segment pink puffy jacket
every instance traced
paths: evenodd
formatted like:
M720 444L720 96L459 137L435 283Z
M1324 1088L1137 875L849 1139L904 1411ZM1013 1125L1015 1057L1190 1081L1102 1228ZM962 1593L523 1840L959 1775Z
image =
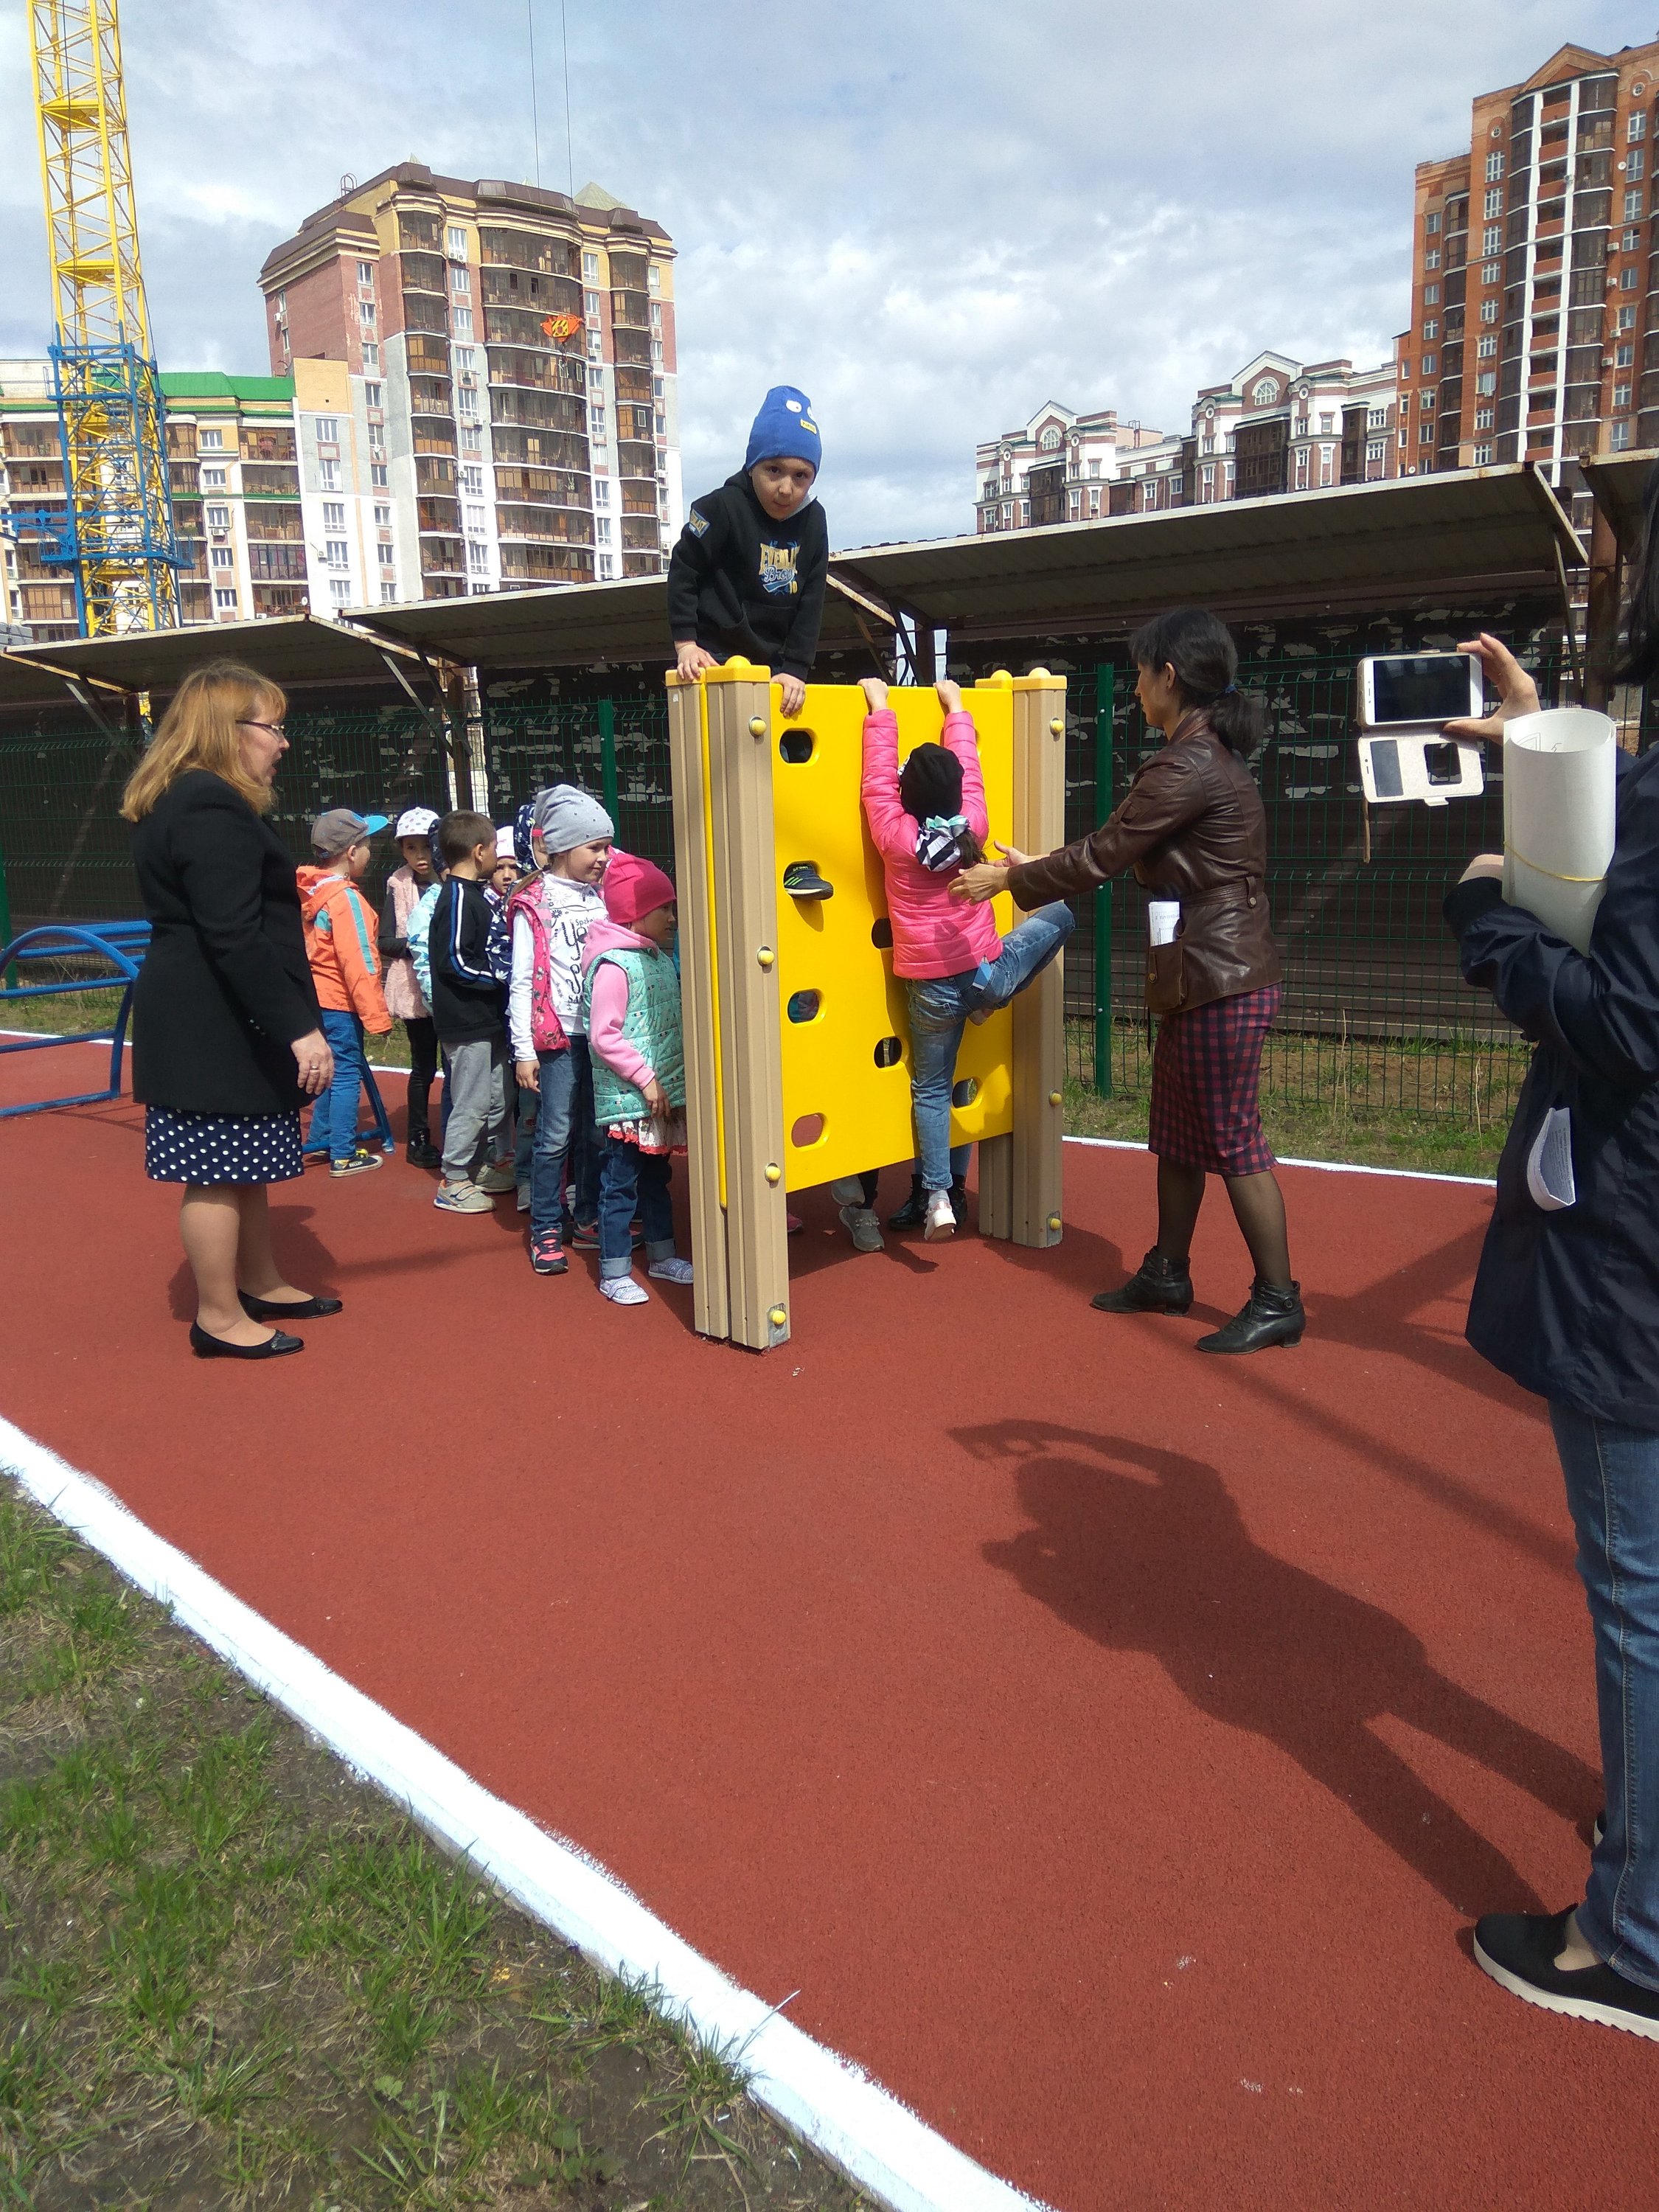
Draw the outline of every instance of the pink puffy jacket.
M1001 945L989 905L955 902L949 894L954 873L927 871L915 856L921 825L902 807L898 793L897 720L891 709L867 714L863 725L862 802L872 838L883 860L896 976L921 980L963 973L998 957ZM963 763L963 812L974 836L983 844L989 831L974 722L966 711L946 715L940 740Z

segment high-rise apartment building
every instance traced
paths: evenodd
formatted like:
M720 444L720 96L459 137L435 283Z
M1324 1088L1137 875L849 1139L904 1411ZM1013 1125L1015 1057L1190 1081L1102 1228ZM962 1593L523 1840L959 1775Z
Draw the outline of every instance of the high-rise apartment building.
M659 573L681 509L671 240L662 229L591 185L573 198L501 179L464 182L406 163L346 191L271 252L261 270L273 374L286 376L332 364L341 380L340 397L318 410L299 403L301 493L390 507L389 524L372 526L376 597L437 596Z
M1577 456L1659 441L1659 264L1649 258L1656 118L1659 115L1659 42L1604 55L1569 44L1523 83L1481 94L1474 100L1469 151L1417 167L1411 327L1399 337L1401 466L1410 472L1531 459L1586 508ZM1654 368L1644 379L1642 347L1652 344Z

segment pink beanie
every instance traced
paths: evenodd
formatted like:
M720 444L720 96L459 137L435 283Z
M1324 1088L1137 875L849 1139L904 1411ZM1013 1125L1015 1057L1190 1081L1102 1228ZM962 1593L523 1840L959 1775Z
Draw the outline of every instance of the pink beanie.
M675 902L676 895L672 880L660 868L647 859L613 849L603 878L602 889L607 915L615 925L629 929L645 915Z

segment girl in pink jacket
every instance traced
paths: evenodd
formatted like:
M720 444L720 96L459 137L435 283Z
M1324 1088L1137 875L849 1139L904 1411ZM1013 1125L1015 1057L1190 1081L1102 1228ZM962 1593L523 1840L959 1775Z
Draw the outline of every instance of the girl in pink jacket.
M862 684L869 707L863 726L862 803L871 836L883 860L896 975L904 980L908 1000L913 1110L921 1180L926 1196L922 1231L930 1242L953 1236L952 1171L965 1176L968 1148L950 1149L950 1117L957 1054L967 1021L980 1022L1009 1001L1057 956L1076 922L1064 902L1044 906L1001 940L987 907L969 906L949 896L954 875L979 859L989 827L975 727L956 684L942 678L935 687L946 714L939 743L916 745L899 769L897 719L886 705L887 687L879 678L866 678Z

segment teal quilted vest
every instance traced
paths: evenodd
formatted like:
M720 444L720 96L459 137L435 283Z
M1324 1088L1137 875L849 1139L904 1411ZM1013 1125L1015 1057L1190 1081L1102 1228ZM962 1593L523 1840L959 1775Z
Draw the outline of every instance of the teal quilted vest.
M686 1101L679 977L671 957L664 952L619 949L603 952L590 966L584 982L583 1012L591 1040L592 988L595 976L608 961L621 968L629 980L629 1000L623 1024L623 1036L654 1071L672 1109L682 1109ZM602 1130L611 1122L649 1119L649 1109L640 1090L611 1068L594 1052L592 1061L596 1120Z

